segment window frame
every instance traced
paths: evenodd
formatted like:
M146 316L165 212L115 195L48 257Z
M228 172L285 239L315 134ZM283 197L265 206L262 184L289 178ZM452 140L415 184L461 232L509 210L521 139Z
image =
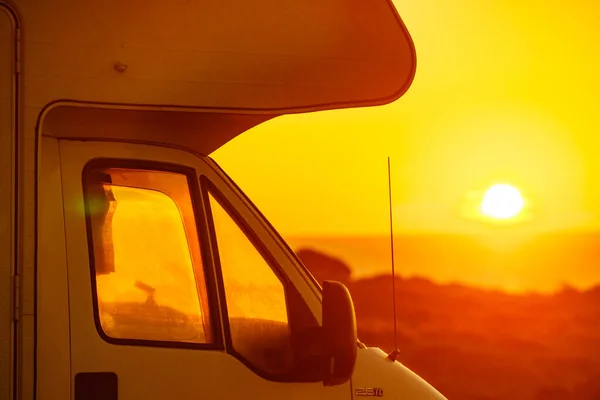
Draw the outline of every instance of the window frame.
M218 247L217 238L210 199L211 195L220 205L255 248L282 284L284 290L290 335L293 336L294 324L293 319L289 318L290 314L290 290L295 290L293 283L283 269L266 248L255 232L249 226L245 220L218 187L206 175L201 175L199 179L202 197L205 209L206 220L210 238L211 250L214 257L214 268L216 273L223 320L223 331L225 338L226 352L234 357L254 373L264 379L275 382L290 383L309 383L313 382L297 378L293 372L288 374L273 374L262 370L235 349L232 340L223 274Z
M205 209L203 205L198 177L198 171L193 167L158 161L117 158L102 158L89 159L84 166L81 173L87 242L94 323L98 334L105 342L115 345L184 349L209 350L225 350L223 327L221 323L221 311L219 305L219 297L214 266L212 258L212 250L207 229ZM93 232L90 210L88 184L87 177L90 171L98 168L115 168L177 173L186 177L196 225L202 262L206 294L210 313L209 322L213 331L213 341L209 343L197 343L162 340L154 340L126 338L115 338L106 334L102 328L99 314ZM199 302L201 295L197 292ZM197 272L195 267L194 273L195 277Z

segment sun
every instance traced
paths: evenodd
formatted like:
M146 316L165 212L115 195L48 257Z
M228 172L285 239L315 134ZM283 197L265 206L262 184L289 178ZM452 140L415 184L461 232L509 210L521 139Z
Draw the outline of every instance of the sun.
M508 184L496 184L489 188L484 195L480 208L482 214L495 219L508 219L516 216L522 211L525 202L518 189Z

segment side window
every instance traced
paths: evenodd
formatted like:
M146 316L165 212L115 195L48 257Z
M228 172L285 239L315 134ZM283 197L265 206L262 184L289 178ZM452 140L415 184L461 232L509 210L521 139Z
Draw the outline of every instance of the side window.
M258 369L272 375L290 374L294 366L291 335L284 285L268 263L243 231L215 197L209 193L210 204L223 279L233 349Z
M214 339L195 216L187 175L178 173L136 169L91 167L84 170L84 186L87 220L92 243L94 280L98 318L102 331L108 338L166 342L211 343Z

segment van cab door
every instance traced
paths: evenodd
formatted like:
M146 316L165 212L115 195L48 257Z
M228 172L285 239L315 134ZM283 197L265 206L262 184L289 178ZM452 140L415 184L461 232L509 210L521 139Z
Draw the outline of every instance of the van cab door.
M75 400L92 399L248 399L347 399L351 397L350 383L331 387L323 387L319 349L320 302L316 293L265 223L247 204L240 194L208 160L182 150L142 144L67 140L43 138L57 141L57 148L62 186L69 312L72 396Z

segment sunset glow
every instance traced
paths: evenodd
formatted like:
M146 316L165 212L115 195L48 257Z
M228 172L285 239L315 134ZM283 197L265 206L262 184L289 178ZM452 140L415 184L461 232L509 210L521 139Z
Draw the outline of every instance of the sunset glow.
M497 184L488 189L485 194L481 206L481 211L483 214L496 219L506 219L514 217L520 213L524 205L524 201L518 189L510 185L504 184Z
M395 234L402 235L457 235L507 248L537 237L571 232L594 232L600 228L600 186L596 184L600 166L597 150L600 146L598 106L600 56L597 50L599 4L589 2L574 3L526 1L484 2L476 0L461 0L457 2L394 0L396 6L413 37L417 51L417 72L413 85L402 98L386 106L277 117L236 138L211 155L244 190L286 239L303 238L299 243L312 243L307 238L363 237L388 236L389 229L386 159L391 156ZM558 257L531 252L527 266L480 264L468 270L457 254L455 267L442 254L423 265L415 263L403 265L403 273L423 274L434 280L533 290L559 289L564 281L583 289L600 281L600 269L589 264L571 262L568 268L544 268ZM508 219L492 218L493 212L482 214L482 201L491 184L506 182L518 188L524 201L521 211ZM358 271L386 272L390 260L369 249L350 258L353 246L340 245L335 254L348 259ZM380 254L387 254L386 240L382 238ZM512 214L506 210L498 215Z

